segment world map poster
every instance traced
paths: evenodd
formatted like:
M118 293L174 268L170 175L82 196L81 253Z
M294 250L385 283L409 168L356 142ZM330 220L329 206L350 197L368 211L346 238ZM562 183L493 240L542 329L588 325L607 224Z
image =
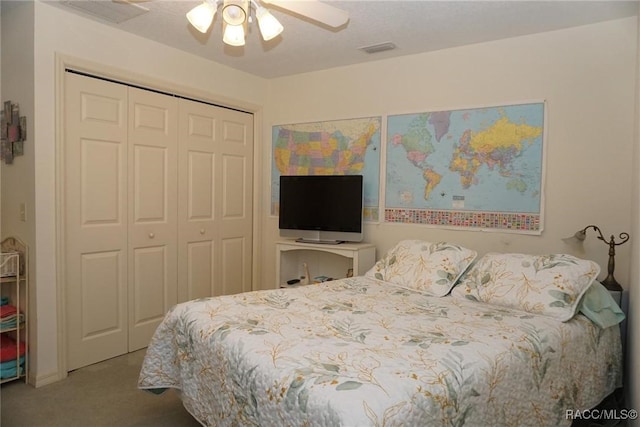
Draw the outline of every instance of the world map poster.
M544 119L545 111L545 102L387 116L386 172L385 183L385 222L421 224L443 227L457 227L537 234L542 233Z
M381 117L362 118L272 126L272 143L273 149L271 187L271 213L276 216L279 211L279 176L284 175L363 175L364 195L364 221L379 221L381 122Z

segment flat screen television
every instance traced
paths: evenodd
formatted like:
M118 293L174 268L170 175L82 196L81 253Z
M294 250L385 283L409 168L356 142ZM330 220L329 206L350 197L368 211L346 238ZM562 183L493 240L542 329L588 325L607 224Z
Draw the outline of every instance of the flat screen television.
M335 244L345 242L359 242L363 240L363 175L323 175L295 176L281 175L280 180L279 209L279 221L280 237L295 238L299 241L307 242Z

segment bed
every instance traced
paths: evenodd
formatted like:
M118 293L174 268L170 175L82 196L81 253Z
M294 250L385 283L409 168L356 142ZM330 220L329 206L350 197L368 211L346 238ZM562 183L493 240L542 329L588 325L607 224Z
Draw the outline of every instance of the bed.
M594 280L600 270L595 263L565 255L487 254L478 260L475 251L444 242L432 243L412 240L400 242L365 275L290 289L276 289L195 300L174 306L157 329L145 357L137 386L157 393L172 387L180 392L185 407L202 425L311 426L374 426L413 425L428 426L571 425L567 411L593 408L622 384L622 354L618 322L624 317L601 285Z

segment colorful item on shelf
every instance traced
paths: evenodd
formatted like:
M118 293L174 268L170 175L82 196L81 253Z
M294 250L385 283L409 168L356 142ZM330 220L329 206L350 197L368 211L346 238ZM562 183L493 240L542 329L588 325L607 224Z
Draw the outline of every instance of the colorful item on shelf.
M23 355L19 360L20 368L19 370L15 359L11 361L3 362L0 363L0 379L4 379L16 377L21 376L24 372L24 364L25 358Z
M17 308L15 306L8 304L0 305L0 332L9 329L16 328L20 322L24 322L24 315L18 312Z
M26 346L24 342L17 343L16 340L7 335L0 335L0 379L8 379L21 376L24 372L26 350ZM15 313L12 317L16 317Z
M24 322L24 316L21 312L20 314L15 314L1 318L0 323L0 330L4 331L5 330L15 328L21 323Z
M7 237L0 242L0 274L2 286L0 300L0 384L10 381L27 376L28 333L26 322L26 316L22 311L27 311L28 291L27 279L25 275L26 269L26 259L27 249L25 243L14 237ZM16 155L15 144L13 150Z
M17 309L15 306L8 304L4 305L0 305L0 318L5 318L5 317L13 315L17 313Z
M24 342L20 342L18 347L14 338L4 335L0 336L0 337L0 362L16 361L17 356L25 356L26 347Z

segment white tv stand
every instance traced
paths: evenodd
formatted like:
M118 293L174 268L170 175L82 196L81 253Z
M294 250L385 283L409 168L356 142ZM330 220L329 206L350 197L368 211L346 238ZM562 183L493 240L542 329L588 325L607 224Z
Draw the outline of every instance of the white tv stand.
M354 276L363 275L375 264L375 245L368 243L348 243L334 244L298 242L294 240L283 240L276 242L276 281L277 287L291 287L287 284L287 280L298 279L304 275L303 266L304 262L308 265L310 277L310 283L313 283L313 278L317 276L325 276L335 279L346 277L348 270L352 269Z

